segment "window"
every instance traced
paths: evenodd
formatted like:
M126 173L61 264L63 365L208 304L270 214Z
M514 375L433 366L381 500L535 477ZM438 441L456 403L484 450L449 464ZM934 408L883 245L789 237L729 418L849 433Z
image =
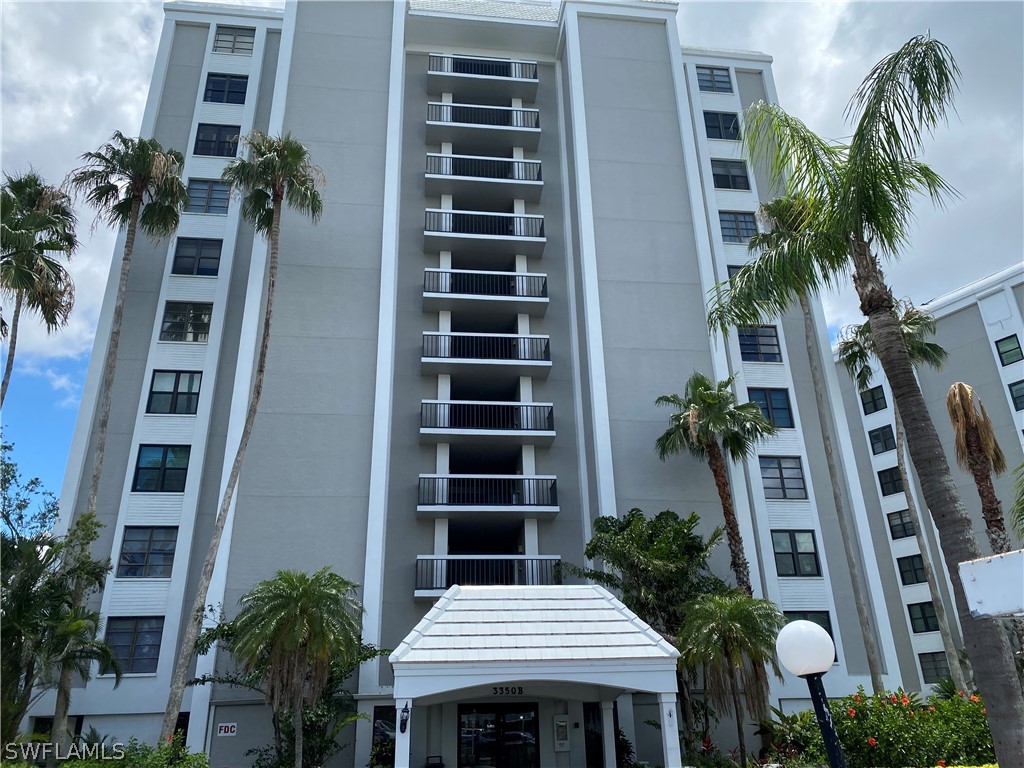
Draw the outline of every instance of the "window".
M711 160L714 188L721 189L749 190L750 186L744 161L722 160Z
M178 371L156 370L153 374L146 412L150 414L175 414L194 415L197 410L202 373L198 371Z
M743 266L739 265L727 265L727 275L730 280L736 277L743 268Z
M815 540L813 531L782 530L773 530L771 533L777 573L779 577L814 577L821 576L820 566L816 551Z
M218 239L178 238L171 274L178 275L213 276L218 275L222 245L222 241Z
M995 344L1002 366L1006 366L1024 360L1024 355L1020 343L1016 334L1015 334L996 341Z
M794 428L794 423L787 389L748 388L748 398L759 406L766 420L780 428Z
M729 70L725 68L702 66L696 66L696 72L700 91L711 92L732 93L732 86Z
M918 654L922 672L923 680L926 684L934 684L944 680L950 679L950 671L945 653L943 652L932 652Z
M777 330L775 326L754 326L750 327L739 327L737 331L742 360L752 362L782 362Z
M255 28L217 25L213 47L213 51L217 53L228 53L248 55L252 55L254 46Z
M912 630L915 634L938 631L939 629L934 607L932 601L927 602L908 604L908 610L911 621Z
M207 75L206 88L204 94L204 101L209 102L235 104L244 104L246 95L248 77L244 75L216 74L211 73Z
M140 445L132 490L134 492L169 492L180 493L184 490L190 454L190 445Z
M221 181L201 179L190 179L187 188L189 202L186 209L186 213L203 213L223 215L227 214L230 191L229 185Z
M891 425L886 425L868 432L869 441L871 445L872 453L876 455L896 449L896 443L894 433Z
M903 492L904 490L903 481L897 466L882 470L877 473L882 496L887 496Z
M864 415L868 415L885 409L887 405L883 388L881 385L860 392L860 396L862 403Z
M237 147L241 126L206 124L199 124L197 131L195 144L193 149L195 155L234 157L237 153Z
M784 611L783 614L787 623L798 620L803 620L812 622L824 628L834 642L829 612L827 611ZM838 661L837 650L833 660Z
M713 139L736 140L740 138L738 115L734 113L704 111L704 119L707 138Z
M1015 411L1020 411L1024 410L1024 379L1010 384L1009 389Z
M915 528L910 516L909 510L903 510L897 512L889 513L887 517L890 533L893 540L915 536Z
M156 673L164 621L163 617L110 617L107 621L105 641L118 661L124 673Z
M772 457L760 456L759 461L766 499L806 499L807 495L800 457Z
M719 211L720 222L723 240L728 243L744 243L757 233L755 215L749 212Z
M176 543L177 527L125 527L117 571L117 578L170 578Z
M926 582L926 576L923 563L923 557L919 554L897 558L898 569L900 574L901 582L904 586L914 585Z
M160 337L160 341L193 342L208 342L212 311L212 304L208 303L178 302L166 302Z

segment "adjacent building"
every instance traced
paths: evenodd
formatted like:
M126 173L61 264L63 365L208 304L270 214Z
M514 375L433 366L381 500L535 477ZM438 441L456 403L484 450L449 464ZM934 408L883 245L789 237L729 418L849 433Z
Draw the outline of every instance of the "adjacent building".
M99 507L103 550L115 563L100 600L108 637L127 673L118 689L102 673L74 693L71 716L103 733L156 738L180 635L239 435L252 379L268 255L219 175L248 131L290 132L307 146L327 177L321 223L285 212L272 339L264 392L208 602L229 617L248 588L278 570L329 567L362 585L365 641L397 652L363 668L351 685L364 720L337 765L365 766L373 738L409 737L413 765L598 766L615 721L650 764L671 762L649 720L675 716L674 694L635 674L640 654L670 660L672 652L616 606L560 580L559 562L582 564L595 517L629 510L698 512L709 532L722 517L708 468L685 457L661 463L653 447L669 415L653 405L699 369L720 380L732 375L741 398L757 401L781 431L749 460L732 467L733 490L756 593L830 630L838 651L830 691L870 684L827 472L800 314L724 337L709 337L704 314L705 294L745 260L758 204L774 192L741 151L742 110L756 100L776 98L768 55L682 46L673 3L648 0L525 2L411 0L407 2L289 2L284 10L169 2L141 133L183 151L190 204L171 242L138 242L129 284ZM840 400L841 374L826 365L839 450L873 483L849 487L849 505L868 514L856 535L873 610L903 624L887 524L876 495L859 412ZM271 742L270 718L260 695L222 685L189 689L180 723L217 766L249 764L245 750ZM67 515L83 509L92 464L94 411L117 277L112 271L61 499ZM933 647L910 640L903 625L878 637L890 685L919 686L917 658ZM773 700L787 710L807 705L804 681L788 678L772 687ZM581 599L576 635L546 634L566 623L555 601ZM535 652L500 655L504 634L533 635ZM1020 382L998 379L1007 408L1024 405ZM226 668L231 660L214 652L197 660L197 675ZM818 355L830 355L821 309L814 304ZM437 628L450 619L475 638L468 646ZM982 338L1010 335L967 311ZM1004 297L1020 327L1020 280ZM510 629L502 609L528 618ZM723 718L720 741L729 744L733 727ZM728 575L725 551L712 564ZM990 411L999 398L982 389ZM34 714L53 712L45 698Z

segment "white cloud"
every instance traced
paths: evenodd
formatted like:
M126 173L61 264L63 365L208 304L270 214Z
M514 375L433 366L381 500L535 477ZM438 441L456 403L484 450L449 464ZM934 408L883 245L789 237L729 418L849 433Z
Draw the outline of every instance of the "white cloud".
M80 399L83 382L78 378L84 374L84 370L79 366L71 373L58 371L55 367L43 367L38 362L28 361L18 361L15 365L15 372L19 377L29 377L42 378L58 396L56 406L60 408L77 408Z

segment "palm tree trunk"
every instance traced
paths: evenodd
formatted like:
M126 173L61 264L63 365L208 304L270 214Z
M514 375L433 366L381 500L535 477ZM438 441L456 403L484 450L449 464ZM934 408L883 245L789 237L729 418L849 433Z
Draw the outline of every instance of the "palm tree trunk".
M851 526L844 498L844 481L837 468L832 441L829 409L825 402L826 385L821 371L819 350L809 302L804 294L800 294L799 299L804 321L806 346L824 450L840 532L852 585L854 600L864 644L873 693L877 694L884 690L882 671L875 631L868 607L867 593L860 569L860 560L851 532Z
M24 298L24 291L17 291L15 298L15 304L11 319L9 330L9 335L8 352L3 377L2 384L0 384L0 407L1 409L5 400L9 384L13 369L13 363L16 349L20 316L22 309Z
M740 697L739 686L737 678L737 667L730 662L730 686L737 726L738 743L740 756L740 767L745 768L747 764L743 717L743 710Z
M992 465L985 457L977 427L968 424L965 428L969 468L973 477L980 498L982 515L985 523L986 533L994 553L999 554L1007 552L1013 549L1006 527L1000 500L996 494L991 477Z
M932 563L924 532L924 526L912 492L905 460L905 434L902 421L898 407L894 405L896 437L897 466L905 492L908 514L913 525L927 582L952 680L959 691L967 691L967 685L958 650L954 641Z
M174 669L161 731L161 741L165 740L173 731L180 709L189 670L206 608L206 601L219 547L240 474L242 464L252 432L263 388L271 326L278 268L278 255L282 199L275 196L273 222L270 232L267 295L263 318L262 334L252 390L241 435L202 568L191 613L187 618Z
M47 768L52 768L58 764L57 754L67 755L70 749L70 735L68 731L68 714L70 706L70 693L73 682L73 667L69 664L64 664L61 668L56 694L55 710L51 732L51 741L54 747L46 762Z
M294 764L295 768L303 768L303 721L302 717L303 709L303 703L302 696L300 693L293 711L294 747Z
M126 290L137 231L138 220L142 202L141 196L134 199L126 232L126 238L109 340L104 361L104 373L100 388L101 397L99 416L96 431L96 445L93 461L93 470L86 507L86 511L95 513L99 486L105 455L105 449L111 404L112 386L116 369L118 349L122 326Z
M981 553L965 508L956 490L948 463L918 384L894 310L894 300L867 242L862 237L851 240L851 248L854 267L853 282L859 297L861 310L870 322L878 359L890 384L895 402L904 420L909 451L919 479L925 501L934 518L951 581L966 648L980 692L994 705L987 710L997 762L1002 765L1024 765L1024 697L1018 679L1008 639L1000 624L992 619L972 617L965 597L958 567L961 562L979 558Z
M730 556L730 564L739 588L743 590L748 596L752 596L752 590L749 565L745 556L742 538L732 500L725 459L718 442L711 441L706 446L709 467L713 475L722 507Z
M683 736L685 755L692 756L696 752L694 743L695 725L692 701L692 692L687 673L681 666L677 666L676 674L682 705L684 720L684 731Z

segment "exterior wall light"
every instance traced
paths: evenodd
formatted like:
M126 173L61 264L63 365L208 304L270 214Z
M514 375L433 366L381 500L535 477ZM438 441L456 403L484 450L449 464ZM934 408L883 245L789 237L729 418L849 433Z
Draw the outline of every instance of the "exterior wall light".
M401 733L405 733L407 729L410 715L410 709L409 704L407 701L400 713L400 721L399 725Z

